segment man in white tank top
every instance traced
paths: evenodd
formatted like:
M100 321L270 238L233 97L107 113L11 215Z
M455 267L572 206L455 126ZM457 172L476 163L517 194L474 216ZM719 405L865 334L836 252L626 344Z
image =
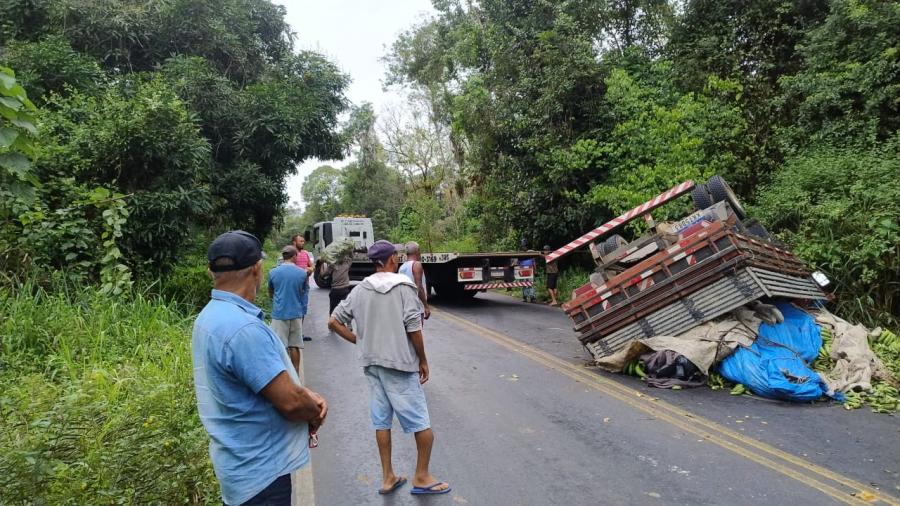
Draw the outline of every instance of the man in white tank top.
M419 298L424 306L424 319L430 318L430 309L428 304L427 281L424 273L424 269L420 261L420 248L417 242L408 242L406 246L407 261L402 264L399 269L399 273L406 275L417 286Z

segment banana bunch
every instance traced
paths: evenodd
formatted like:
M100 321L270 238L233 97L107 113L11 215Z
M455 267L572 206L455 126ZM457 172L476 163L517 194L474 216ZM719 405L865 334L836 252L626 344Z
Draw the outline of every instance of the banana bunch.
M835 362L831 357L831 353L833 338L832 330L826 326L822 326L821 331L822 345L818 352L818 356L811 365L813 370L820 373L828 373L833 369Z
M873 412L878 413L888 413L896 411L900 408L900 401L898 389L884 382L879 382L873 385L873 390L866 399Z
M707 382L707 384L711 390L718 390L726 387L725 380L721 375L716 372L710 371Z
M896 334L888 330L882 330L878 337L870 339L870 347L875 354L879 357L894 377L896 379L900 379L900 337Z
M624 366L623 373L629 375L636 376L642 379L646 378L646 375L643 363L638 359L633 359Z
M739 383L732 388L730 392L731 395L736 395L734 396L742 395L746 393L747 393L747 389L744 385Z
M843 405L845 410L850 410L857 409L863 406L865 397L865 393L851 391L844 393L845 401Z

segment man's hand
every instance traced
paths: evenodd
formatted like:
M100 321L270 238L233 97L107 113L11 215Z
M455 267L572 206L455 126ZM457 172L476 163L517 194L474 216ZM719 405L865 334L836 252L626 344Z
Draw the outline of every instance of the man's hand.
M348 327L344 325L340 322L333 316L329 318L328 328L336 333L341 337L346 340L356 345L357 337Z
M318 394L297 384L289 375L287 371L282 371L259 392L287 419L296 422L301 422L321 421L327 413L327 405L322 397Z
M429 379L429 368L427 362L423 360L420 360L419 372L420 376L420 384L426 383Z
M426 307L424 311L424 319L429 319L431 314L430 308Z
M327 403L321 395L315 392L310 390L309 393L316 403L316 405L319 409L318 415L314 419L310 421L310 428L316 430L322 426L327 415L328 409Z

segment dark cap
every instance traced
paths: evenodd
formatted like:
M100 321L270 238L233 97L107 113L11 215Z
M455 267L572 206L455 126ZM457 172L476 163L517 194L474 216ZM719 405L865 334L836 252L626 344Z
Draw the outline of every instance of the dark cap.
M543 251L551 251L551 246L549 245L544 245L543 247Z
M281 252L283 256L286 254L286 258L290 258L295 256L298 254L298 250L295 246L291 245L287 245L282 248Z
M247 232L238 230L224 233L217 237L209 246L208 252L209 269L214 272L234 271L249 267L255 264L264 257L260 241L254 236ZM228 265L216 265L217 261L224 258L232 260Z
M398 246L386 240L379 240L367 249L367 257L377 264L381 265L399 250Z

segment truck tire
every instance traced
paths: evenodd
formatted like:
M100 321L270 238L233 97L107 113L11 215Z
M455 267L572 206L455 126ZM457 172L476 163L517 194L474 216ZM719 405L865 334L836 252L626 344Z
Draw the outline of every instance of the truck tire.
M313 275L316 285L320 288L326 289L330 289L332 280L330 276L323 275L323 272L328 265L324 262L320 260L316 262L314 270Z
M608 255L620 247L625 245L627 243L624 238L617 234L609 237L604 242L599 244L599 250L602 256Z
M708 181L706 185L714 203L723 202L727 202L731 208L739 218L744 218L748 215L736 195L724 179L717 175L713 175Z
M691 196L696 210L702 210L708 208L714 204L713 200L706 186L702 184L697 184L691 191Z

